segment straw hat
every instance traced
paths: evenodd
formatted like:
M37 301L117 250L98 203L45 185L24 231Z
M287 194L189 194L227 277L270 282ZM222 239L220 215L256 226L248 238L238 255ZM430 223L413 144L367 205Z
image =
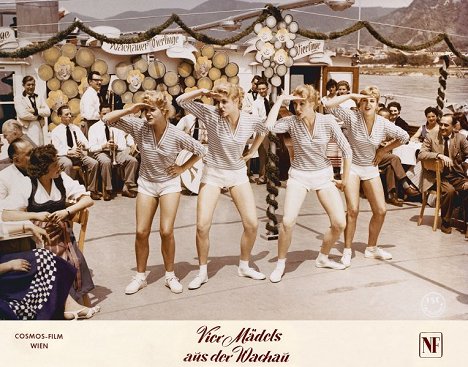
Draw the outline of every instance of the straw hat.
M100 73L102 75L106 74L108 70L108 66L106 62L104 60L100 59L96 59L92 65L91 67L91 71L96 71Z
M61 82L56 78L52 78L47 81L47 88L52 91L55 91L60 89Z
M133 93L128 91L121 95L122 102L125 103L132 103L133 101Z
M117 95L123 95L127 89L127 85L125 81L120 79L117 79L112 82L111 87L112 91Z
M115 73L119 79L126 80L129 72L130 71L134 68L133 67L129 62L121 62L117 64L115 68Z
M68 98L73 98L77 96L78 94L78 85L75 81L70 79L63 82L61 86L61 89Z
M85 47L81 47L77 52L75 57L76 59L76 63L81 66L86 68L92 66L95 60L95 56L91 49Z
M87 71L84 67L75 65L75 67L73 71L72 72L72 78L77 82L81 82L82 78L87 77Z
M191 75L193 68L191 64L187 62L183 62L179 64L177 70L178 70L178 74L182 77L185 78Z
M68 106L69 106L71 111L73 115L76 115L80 113L80 99L78 98L73 98L68 101Z
M162 62L158 61L153 61L155 62L151 62L148 67L148 72L150 76L156 79L162 78L164 75L166 71L166 67L165 66Z
M48 49L43 52L42 56L47 64L52 65L54 65L57 60L61 55L61 52L59 48L54 46Z
M40 79L44 81L48 81L50 79L54 76L54 72L51 66L47 64L42 64L38 69L38 75Z
M61 49L62 56L69 57L67 58L73 59L75 56L77 52L77 50L76 45L75 45L71 43L67 43L63 45Z
M142 83L142 87L145 91L148 90L154 90L157 84L154 78L150 77L145 77Z

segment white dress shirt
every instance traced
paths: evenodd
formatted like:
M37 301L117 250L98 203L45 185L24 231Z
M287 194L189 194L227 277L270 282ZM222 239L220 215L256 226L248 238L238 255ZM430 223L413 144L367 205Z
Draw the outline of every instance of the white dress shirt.
M35 95L35 102L38 113L37 115L30 111L34 109L28 95L21 93L14 98L14 104L17 116L17 119L23 127L23 133L29 136L34 143L39 146L44 144L44 134L43 127L45 124L44 118L50 116L50 110L43 96Z
M263 120L267 118L267 115L265 107L265 97L258 95L256 100L253 102L252 107L252 115L258 116Z
M66 156L68 152L71 148L68 147L66 133L66 125L62 124L59 125L51 131L51 137L52 143L57 150L58 151L57 156ZM77 146L76 137L78 140L85 149L89 149L89 143L81 130L77 125L71 123L69 124L72 135L74 146Z
M93 153L102 152L102 146L107 143L107 140L105 132L105 124L101 119L89 128L88 136L89 140L89 151ZM114 137L114 143L117 144L117 151L122 151L126 149L127 144L124 131L115 127L109 127L110 138Z
M95 91L92 87L88 87L81 97L80 104L80 113L82 117L87 120L99 120L100 116L99 112L100 102L99 97L96 90Z
M195 121L196 117L192 114L188 114L186 115L180 119L176 126L181 130L193 137L194 135L195 125ZM207 134L206 129L203 122L199 119L198 120L199 128L198 141L205 142L207 141Z
M14 164L12 164L0 172L0 200L6 199L9 195L10 196L13 190L28 184L30 182L29 177L23 175Z

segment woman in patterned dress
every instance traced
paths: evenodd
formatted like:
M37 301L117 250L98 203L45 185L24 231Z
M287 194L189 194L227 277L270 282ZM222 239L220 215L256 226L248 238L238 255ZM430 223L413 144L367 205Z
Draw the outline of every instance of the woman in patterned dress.
M179 204L181 187L180 180L180 174L195 164L206 152L206 148L196 140L173 125L169 123L171 102L170 97L167 93L150 91L146 93L143 103L136 104L127 109L114 111L106 115L104 120L131 135L138 146L141 154L141 163L138 182L138 192L136 206L136 233L135 246L137 266L137 273L125 290L125 294L134 294L147 285L146 277L146 270L149 253L149 238L152 222L158 206L160 206L160 225L161 247L166 273L165 278L165 285L174 293L181 293L183 288L174 272L175 247L174 230L174 224ZM192 157L180 167L175 163L177 156L184 149L193 153ZM146 119L128 115L138 113L145 110Z
M208 281L207 264L210 243L209 234L213 218L213 214L221 192L221 188L228 188L234 203L241 217L244 230L241 239L241 251L238 275L244 277L260 280L265 279L265 275L249 267L250 256L257 234L258 223L254 198L247 174L246 162L251 158L261 143L267 131L260 117L251 115L241 110L244 92L239 86L226 82L221 82L215 86L213 90L201 89L183 94L177 98L177 103L185 110L193 114L205 124L208 136L208 153L204 159L204 165L197 205L197 227L196 242L200 268L199 272L189 285L188 289L196 289ZM216 101L217 107L192 101L203 96L211 97ZM243 157L243 151L247 142L254 132L258 133L249 151Z
M343 122L346 137L350 143L353 155L349 178L345 191L347 209L345 235L345 248L341 262L346 266L350 266L352 254L351 247L355 232L360 200L359 192L361 184L371 207L372 215L369 225L368 243L364 254L366 258L373 258L387 260L393 258L390 253L377 246L377 241L386 216L385 196L379 173L378 166L383 157L393 149L409 140L409 136L405 131L381 116L377 114L380 91L376 86L368 86L358 94L349 94L338 96L323 102L328 111ZM353 98L359 100L358 110L354 111L340 107L342 103ZM389 145L381 146L382 141L394 139Z
M319 100L318 92L310 85L300 85L294 90L291 96L283 95L278 97L267 118L267 128L274 133L282 133L289 132L293 142L294 156L289 173L285 197L283 219L281 224L278 245L278 257L277 266L270 276L270 280L275 283L280 281L284 273L287 252L291 242L293 228L303 202L308 191L315 191L319 200L329 217L331 226L324 235L320 252L316 260L316 266L341 270L346 267L328 258L330 250L344 230L346 222L342 199L339 190L344 190L347 183L352 154L350 146L333 116L315 113ZM341 180L333 180L333 168L326 154L327 144L333 139L343 153L344 173ZM294 100L296 114L276 121L276 117L284 100Z

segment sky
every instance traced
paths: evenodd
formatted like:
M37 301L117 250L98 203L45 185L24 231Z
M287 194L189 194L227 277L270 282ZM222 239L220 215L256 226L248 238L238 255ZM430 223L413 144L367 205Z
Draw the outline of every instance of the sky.
M107 18L126 11L134 10L143 11L158 8L172 8L176 7L184 9L191 9L207 0L135 0L131 1L125 0L63 0L59 2L59 6L65 8L70 11L97 18ZM371 6L379 6L399 8L408 6L413 0L355 0L355 6L360 5L364 7ZM284 4L293 2L293 0L272 0L268 1L260 0L254 0L254 2L261 2L277 4ZM227 0L218 0L222 2ZM14 2L12 0L6 2Z

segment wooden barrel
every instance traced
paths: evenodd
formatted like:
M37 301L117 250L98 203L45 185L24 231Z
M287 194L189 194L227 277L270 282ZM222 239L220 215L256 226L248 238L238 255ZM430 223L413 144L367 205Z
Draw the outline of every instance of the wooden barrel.
M221 70L215 67L211 67L208 73L208 77L213 81L214 81L220 78L221 76Z
M112 82L111 87L112 91L117 95L122 95L126 92L127 88L127 85L125 81L120 79L117 79Z
M239 82L239 78L236 74L236 76L230 77L228 78L228 82L232 83L233 84L237 84L238 86Z
M77 65L87 68L92 66L95 60L95 56L91 49L85 47L81 47L77 52L75 57Z
M78 114L73 120L73 124L80 126L81 124L82 118L81 114Z
M193 76L189 76L185 78L184 81L185 86L189 88L194 86L196 85L196 81L194 77Z
M115 68L115 73L119 79L126 80L129 72L133 69L133 65L128 62L121 62L117 64Z
M191 87L188 87L184 89L185 94L186 93L190 92L194 90L195 90L199 89L195 86Z
M274 75L271 79L270 81L273 86L278 87L280 86L282 81L281 82L281 78L277 75Z
M233 77L237 75L239 71L239 66L235 63L231 62L227 64L224 71L226 76L229 78L229 77Z
M222 51L219 51L215 53L212 59L213 66L219 69L223 69L224 68L228 65L229 61L229 58L226 52Z
M144 91L138 91L133 94L133 98L132 99L133 103L139 103L143 102L143 97L145 93Z
M80 99L78 98L73 98L68 101L68 105L73 115L78 115L80 112Z
M149 75L155 79L159 79L165 76L166 68L165 66L162 62L158 61L155 61L150 63L148 67L148 71Z
M214 56L215 52L214 47L211 45L204 45L201 50L201 55L206 57L209 59L210 59Z
M108 69L108 65L107 64L104 60L100 59L96 59L91 67L91 71L96 71L100 73L101 75L101 76L107 73Z
M142 83L142 87L145 91L150 90L154 90L156 86L156 82L154 78L150 77L145 77Z
M49 123L48 126L48 131L50 132L54 130L58 125L54 123Z
M264 72L264 76L269 79L270 78L274 75L274 69L271 67L267 67Z
M102 74L102 85L108 85L110 81L110 75L106 73L107 74Z
M70 79L65 81L64 81L61 86L61 89L65 95L69 98L73 98L77 96L78 94L78 85L74 80Z
M61 82L56 78L52 78L47 81L47 88L52 91L55 91L60 89Z
M148 69L148 64L147 60L141 57L135 60L133 64L134 65L134 69L141 71L143 73L145 73Z
M178 73L181 77L185 78L191 75L193 68L192 64L191 64L187 62L183 62L179 64L177 69Z
M157 91L167 91L168 87L164 84L163 83L159 83L156 88Z
M198 80L197 85L198 88L203 89L205 88L209 90L212 88L213 84L212 80L207 77L203 77Z
M177 73L173 71L169 71L165 73L163 80L164 80L164 84L169 87L176 86L174 85L178 84L179 79Z
M52 111L51 114L51 119L52 123L56 124L60 124L61 122L61 118L57 115L56 111Z
M53 69L50 65L46 64L42 64L38 69L38 75L40 79L44 81L48 81L49 79L53 78L54 74L54 70Z
M63 45L61 49L62 56L64 56L70 58L71 60L76 56L77 50L76 45L75 45L71 43L67 43Z
M287 69L286 65L282 64L278 65L277 64L276 70L276 74L281 77L285 75L286 75L287 71Z
M177 84L168 88L168 91L170 95L175 96L179 95L181 92L181 88L179 84Z
M73 71L72 72L72 78L77 82L81 82L81 80L85 77L87 77L87 71L84 67L75 65L75 67Z
M55 46L52 47L46 50L42 53L42 56L46 63L53 66L60 56L61 56L61 52L59 48Z
M133 93L128 91L121 95L122 102L125 103L132 103L133 101Z

